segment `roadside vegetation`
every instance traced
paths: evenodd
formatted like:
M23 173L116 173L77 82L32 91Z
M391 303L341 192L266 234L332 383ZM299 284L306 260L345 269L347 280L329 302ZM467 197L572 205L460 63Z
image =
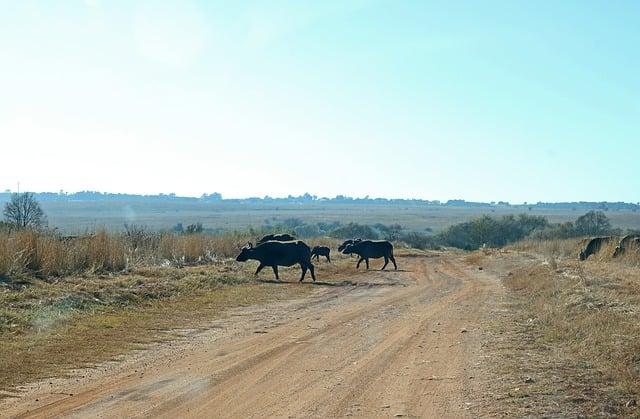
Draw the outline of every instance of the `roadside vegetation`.
M222 317L232 307L257 304L304 295L312 290L311 285L299 286L297 282L299 273L293 270L281 270L282 280L296 285L275 286L254 277L255 264L237 264L233 259L246 241L255 241L260 232L250 230L204 235L202 226L197 223L185 226L182 231L154 232L140 226L128 225L120 233L101 231L81 236L65 236L47 227L44 213L37 211L38 204L30 198L26 201L20 196L15 202L29 204L18 206L0 225L0 377L0 398L12 395L16 385L62 374L68 370L111 360L132 349L143 348L151 343L180 336L180 330L204 327L212 320ZM353 263L347 256L335 258L332 264L318 263L319 278L340 282L354 273L345 267ZM308 241L312 245L336 245L336 239L319 238ZM25 224L24 208L36 216Z
M229 309L237 306L252 305L303 295L311 290L310 286L274 286L254 280L251 267L230 262L217 262L211 265L180 268L171 267L139 268L118 275L86 274L53 280L27 278L0 289L0 398L12 394L16 385L62 374L71 369L85 367L114 359L130 350L145 348L148 344L178 337L186 330L206 327L213 320L224 316ZM293 281L294 272L285 272L286 280Z
M21 383L56 375L71 368L102 362L149 343L178 336L177 329L205 327L207 322L224 315L227 308L301 296L311 290L310 286L273 286L254 280L252 266L233 262L240 246L272 232L289 233L305 240L310 246L325 245L335 249L341 240L354 237L391 240L399 247L426 249L455 247L467 250L483 249L465 257L467 263L506 272L502 280L507 290L506 314L495 323L493 339L486 345L499 356L495 368L504 378L495 390L515 413L527 415L568 413L560 408L568 402L574 413L596 415L629 413L640 394L640 346L636 337L640 335L640 249L633 249L612 261L613 243L581 264L576 257L587 236L624 234L612 225L604 212L591 211L571 222L551 224L546 217L523 214L498 217L484 216L451 226L438 233L410 230L399 224L305 223L300 219L268 220L259 228L212 232L200 223L179 224L165 231L152 231L140 225L125 225L121 232L98 231L80 236L66 236L47 226L46 217L32 196L13 198L4 209L5 220L0 227L0 396ZM342 280L355 273L349 257L333 258L335 264L318 263L320 279ZM297 272L284 270L284 281L297 282ZM522 387L523 374L534 380ZM532 396L544 401L533 408ZM559 396L549 396L549 389L554 389Z
M286 269L280 272L283 285L271 285L271 272L255 277L253 264L238 264L230 256L236 256L238 241L243 235L208 236L200 234L184 235L166 235L148 234L140 241L124 234L97 233L91 236L67 240L30 230L0 233L0 250L5 261L0 282L0 398L11 394L16 385L61 374L70 369L87 366L114 359L127 351L146 347L149 343L178 337L183 329L197 329L222 316L232 307L258 304L305 295L315 288L308 283L298 284L299 271ZM322 263L316 264L319 280L339 283L355 273L352 260L345 256L332 258L333 264ZM318 240L317 244L324 244L327 240Z
M559 238L549 239L529 238L498 250L479 251L472 254L471 263L499 272L507 291L501 316L496 317L485 344L492 357L492 372L502 379L493 382L487 394L493 394L488 413L521 416L578 416L591 417L638 416L637 406L640 399L640 296L640 249L630 248L620 257L612 258L616 242L608 244L585 262L579 261L577 255L586 242L583 238Z

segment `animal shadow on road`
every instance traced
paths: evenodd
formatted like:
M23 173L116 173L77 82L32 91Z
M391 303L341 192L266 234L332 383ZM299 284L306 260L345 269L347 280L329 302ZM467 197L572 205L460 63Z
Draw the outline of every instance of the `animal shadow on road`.
M270 279L258 279L255 281L263 283L281 285L302 284L306 284L314 286L337 287L349 287L366 286L370 287L375 286L386 286L405 285L403 284L394 282L392 283L380 283L360 282L348 280L344 280L339 282L325 282L327 281L304 282L300 283L299 281L281 281Z
M263 283L283 285L292 284L309 284L319 286L328 286L332 287L349 286L356 286L358 283L351 281L332 282L318 281L302 281L304 282L296 281L285 281L270 279L258 279L255 281Z

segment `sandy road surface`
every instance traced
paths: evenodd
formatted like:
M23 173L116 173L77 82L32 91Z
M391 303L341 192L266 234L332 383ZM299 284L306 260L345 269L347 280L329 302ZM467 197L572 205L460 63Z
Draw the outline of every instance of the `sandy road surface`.
M25 397L4 404L0 415L34 417L133 417L137 416L192 417L309 417L363 416L456 417L473 415L474 396L482 389L481 379L475 375L482 358L479 338L483 317L500 287L489 273L468 268L454 254L398 258L403 271L371 271L356 278L359 285L317 287L310 297L258 307L237 309L230 317L213 324L209 331L196 333L183 341L150 350L134 359L83 380L68 379L32 388Z

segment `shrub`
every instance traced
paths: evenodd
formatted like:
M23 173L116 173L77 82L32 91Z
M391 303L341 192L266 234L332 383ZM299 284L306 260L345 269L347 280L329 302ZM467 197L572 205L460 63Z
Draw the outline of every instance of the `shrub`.
M294 236L303 238L308 237L316 237L321 235L322 233L318 225L314 225L304 224L294 228Z
M580 236L579 235L573 223L574 222L565 222L567 223L562 223L550 225L544 228L533 231L529 237L532 239L544 240L561 239L567 239L572 238Z
M621 229L612 228L609 220L602 211L590 211L576 220L575 223L571 222L556 224L550 224L536 230L531 233L530 238L542 240L565 239L586 236L611 235L619 235L623 233ZM630 230L629 234L633 233Z
M548 220L544 217L540 216L530 216L526 214L521 214L517 217L512 215L496 218L486 215L468 222L453 225L439 235L440 242L448 246L456 247L468 250L473 250L485 245L493 247L500 247L524 238L537 229L545 228L548 224Z
M590 211L577 219L575 223L575 228L578 235L587 236L605 235L610 233L612 229L608 218L603 211Z
M379 236L386 240L394 241L399 239L402 234L403 227L399 224L385 225L380 223L376 223L373 227L380 232Z
M349 223L349 224L339 227L330 232L330 236L334 238L346 239L351 238L376 239L380 238L378 234L371 226L354 223Z
M202 224L198 222L198 223L188 225L185 230L185 233L188 234L195 234L203 232L203 228Z
M410 232L401 236L400 240L412 248L421 249L436 249L440 247L440 241L438 237L417 232Z

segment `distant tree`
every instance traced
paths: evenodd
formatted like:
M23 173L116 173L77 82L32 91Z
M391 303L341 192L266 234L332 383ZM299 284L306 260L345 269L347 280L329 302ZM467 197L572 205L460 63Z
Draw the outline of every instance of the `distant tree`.
M601 235L610 233L612 229L611 224L607 216L601 211L594 211L592 210L577 219L575 223L576 232L580 235Z
M184 233L184 229L183 224L182 222L178 222L173 228L173 231L180 234Z
M290 217L282 220L281 225L285 228L290 229L294 229L297 227L302 226L305 224L303 220L299 218L294 217Z
M351 238L374 239L378 239L379 237L378 232L369 225L363 225L355 223L349 223L349 224L339 227L330 232L329 236L336 238Z
M3 214L6 222L15 228L42 228L47 224L45 215L39 204L35 198L33 193L26 192L24 193L15 193L11 195L11 199L5 205Z
M206 201L220 201L222 200L222 196L220 193L216 192L209 194L203 194L200 199Z
M315 237L321 235L321 231L317 224L309 225L310 224L300 225L295 227L293 231L296 237Z
M564 222L566 223L555 224L551 224L544 228L538 229L532 232L529 237L533 239L545 240L556 239L561 239L572 238L580 235L577 233L573 222Z
M381 223L378 223L372 226L380 232L379 236L386 240L394 241L399 239L402 233L403 227L399 224L385 225Z
M193 234L200 233L203 231L203 227L201 223L197 222L199 223L193 224L191 224L186 227L185 232L187 234Z

